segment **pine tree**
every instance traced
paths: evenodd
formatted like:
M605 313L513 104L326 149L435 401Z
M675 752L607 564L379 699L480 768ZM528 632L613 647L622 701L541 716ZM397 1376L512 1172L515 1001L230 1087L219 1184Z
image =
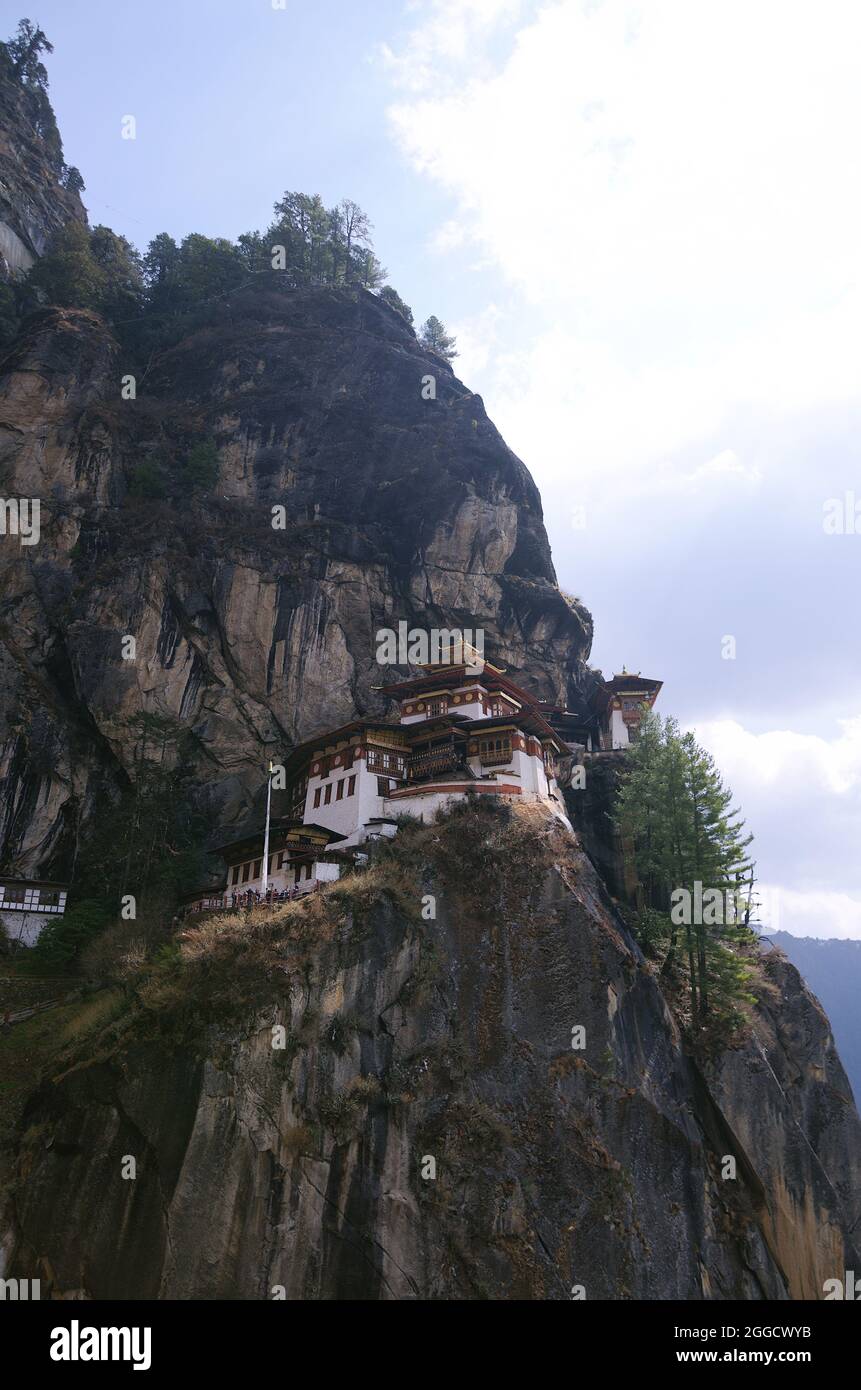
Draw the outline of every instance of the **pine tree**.
M685 961L692 1026L734 1027L742 1018L742 1006L751 1001L751 984L756 974L754 938L749 926L755 870L747 852L751 839L710 755L698 745L693 733L681 734L676 722L646 711L640 726L640 737L632 749L615 816L623 841L639 876L651 945L666 945L661 974L674 976L681 955ZM665 920L665 931L656 930L655 913Z
M456 351L456 339L447 333L443 324L436 316L430 316L422 326L419 333L419 340L422 346L449 361L458 355Z
M379 292L379 297L403 316L411 327L414 321L413 313L411 309L392 286L386 284Z
M47 87L47 72L39 57L41 52L53 53L53 46L48 40L43 29L26 18L19 21L16 38L9 40L6 45L7 51L13 62L16 75L23 84L39 88L44 91Z

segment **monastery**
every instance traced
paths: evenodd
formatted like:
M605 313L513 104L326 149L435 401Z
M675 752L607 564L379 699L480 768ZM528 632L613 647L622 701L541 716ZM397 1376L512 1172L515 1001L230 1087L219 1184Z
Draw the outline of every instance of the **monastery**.
M420 674L378 688L398 707L396 717L357 718L339 728L316 735L294 749L283 766L286 783L286 813L268 821L268 845L265 827L219 847L225 871L221 890L189 894L180 906L184 913L229 906L243 894L303 894L339 877L368 841L396 835L399 816L411 815L428 822L440 808L472 795L540 803L567 828L571 829L557 776L561 759L620 753L636 739L643 708L653 706L662 683L624 671L598 686L588 715L577 714L537 699L473 650L464 647L460 664L442 661L420 667ZM10 940L32 946L49 918L66 912L68 884L0 877L0 919Z
M571 829L557 777L560 760L580 753L621 751L635 738L644 705L653 705L662 683L625 672L600 688L591 717L584 719L536 699L496 666L474 658L467 664L435 664L420 668L422 674L379 687L398 707L398 718L358 718L334 730L316 735L294 749L284 765L289 813L271 822L264 864L264 830L220 846L226 873L224 888L217 894L195 894L184 903L186 912L230 905L240 893L304 893L339 877L341 868L366 841L396 835L398 817L409 815L429 821L439 809L467 796L493 796L543 804L566 828Z

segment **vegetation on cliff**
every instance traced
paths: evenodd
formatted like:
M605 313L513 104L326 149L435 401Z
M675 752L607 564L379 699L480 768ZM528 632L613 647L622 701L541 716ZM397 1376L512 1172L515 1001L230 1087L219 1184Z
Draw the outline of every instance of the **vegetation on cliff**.
M753 905L754 869L747 852L752 840L710 755L700 747L692 733L681 734L676 721L645 711L638 739L630 750L614 816L640 884L636 924L642 945L660 961L665 980L682 983L693 1032L707 1026L716 1038L736 1028L745 1018L745 1006L754 1002L756 982L760 974L755 934L749 926Z
M175 341L195 326L195 312L252 284L273 288L355 286L375 291L412 326L413 312L392 286L383 284L385 273L373 249L371 220L357 203L347 197L328 209L319 195L287 190L274 206L274 218L266 229L241 234L236 241L192 232L179 243L165 231L154 237L142 254L125 238L102 224L90 229L76 220L67 221L54 235L46 252L26 276L0 288L0 349L12 342L26 315L46 304L95 310L110 322L128 350L145 363L152 353ZM0 74L19 88L27 101L30 120L63 187L77 194L85 187L78 169L65 165L59 133L47 93L47 73L39 55L54 51L43 30L26 19L19 22L17 35L0 46ZM431 316L421 328L422 346L449 361L455 354L453 340L437 317Z
M19 21L15 35L4 43L0 42L0 69L6 77L15 81L26 95L28 108L34 127L53 166L64 178L67 186L80 190L84 184L77 169L65 166L61 138L47 92L48 76L40 55L53 52L53 46L39 25L25 18Z
M188 761L189 732L173 719L143 712L124 721L133 751L132 767L119 796L103 794L83 831L76 862L74 900L66 914L50 920L19 968L34 975L77 971L86 948L119 922L132 928L133 938L163 945L175 912L177 893L205 874L207 825L193 803L193 784Z

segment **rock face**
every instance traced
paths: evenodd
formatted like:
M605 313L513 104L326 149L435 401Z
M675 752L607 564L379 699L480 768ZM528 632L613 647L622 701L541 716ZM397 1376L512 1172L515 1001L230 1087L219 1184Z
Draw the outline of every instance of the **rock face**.
M282 1285L288 1298L568 1299L579 1284L589 1299L790 1299L823 1297L823 1281L858 1267L860 1126L824 1017L793 968L775 954L767 966L781 996L756 1015L752 1037L706 1074L688 1057L659 988L574 839L515 813L484 813L457 815L447 824L406 835L401 853L419 864L422 889L436 895L437 919L427 922L386 892L385 882L339 911L332 897L311 930L282 932L268 1000L237 1023L212 1026L198 1047L134 1036L111 1055L74 1065L33 1100L27 1113L13 1204L14 1250L8 1272L97 1298L269 1298ZM119 1177L124 1154L138 1159L134 1182ZM273 1025L286 1028L286 1048L273 1051ZM727 1156L736 1159L737 1177L721 1177ZM571 1048L576 1026L586 1029L583 1049Z
M0 543L2 679L8 698L0 726L3 865L23 873L64 876L95 799L129 771L131 753L124 720L142 711L171 717L195 734L197 783L214 827L234 824L247 814L269 756L279 757L312 732L385 707L375 688L393 673L376 662L378 628L482 628L487 651L542 696L577 706L596 677L585 664L591 640L590 614L557 588L536 487L488 419L482 404L440 359L423 352L402 317L366 291L316 290L236 295L205 327L151 363L131 400L122 400L123 354L98 317L84 311L48 310L29 322L0 373L0 477L5 494L41 500L41 539L30 547L7 535ZM183 490L183 462L197 441L209 438L218 446L218 482L209 490ZM135 479L144 463L161 468L167 491L162 500L134 500ZM122 658L125 636L136 638L136 660ZM423 399L422 381L436 380L436 399Z
M52 234L71 219L86 221L86 215L78 194L62 186L60 180L63 169L62 146L50 106L44 93L24 86L15 78L13 66L4 45L0 45L0 281L28 270L45 250Z
M861 1033L858 1028L858 1000L861 995L861 940L826 938L797 937L785 932L776 932L769 939L770 943L780 948L797 968L826 1009L856 1101L861 1094Z
M425 1298L568 1299L579 1286L589 1299L812 1298L861 1262L858 1246L861 1127L823 1012L778 952L764 962L771 985L746 1041L697 1066L657 983L605 892L626 890L608 817L617 767L591 761L586 794L570 792L578 839L521 810L464 808L437 826L405 829L367 870L264 921L222 922L184 933L181 952L83 1003L28 1104L14 1154L4 1151L4 1274L41 1280L46 1293L94 1298ZM188 770L215 836L248 818L266 763L318 729L384 710L376 635L383 628L482 629L487 653L540 695L584 715L598 675L588 668L591 617L557 588L536 488L475 397L440 359L423 351L401 315L364 291L267 289L241 292L200 314L197 330L136 364L95 314L49 308L29 320L0 367L0 497L40 504L38 537L0 534L0 857L2 871L64 879L101 798L113 799L133 769L133 717L153 713L192 733ZM26 270L55 228L84 210L58 183L63 157L43 103L14 83L0 47L0 271ZM196 445L215 445L218 477L203 480L190 468Z

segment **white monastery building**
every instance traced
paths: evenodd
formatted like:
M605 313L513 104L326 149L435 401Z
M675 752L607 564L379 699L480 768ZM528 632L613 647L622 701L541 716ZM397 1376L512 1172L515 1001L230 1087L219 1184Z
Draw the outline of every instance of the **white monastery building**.
M371 840L396 835L398 816L411 815L426 821L451 802L471 796L492 796L544 805L566 828L571 829L557 777L559 759L580 752L601 755L624 751L636 738L643 711L654 704L662 683L623 671L601 686L586 719L543 703L509 679L501 669L474 656L469 664L437 663L421 667L421 674L379 688L398 706L397 718L358 718L334 730L318 734L294 749L284 765L290 814L272 823L265 867L263 831L223 845L219 851L226 864L226 884L220 892L186 899L187 911L229 906L235 897L248 892L303 893L339 877L342 865L353 861L357 848Z
M284 765L291 815L272 825L264 882L277 892L308 890L339 875L341 865L365 841L396 834L398 817L408 815L429 821L439 809L467 796L490 796L543 804L566 828L571 829L556 776L558 759L569 756L572 749L552 726L536 699L487 661L469 664L425 666L421 674L380 688L398 707L397 718L361 718L310 739L294 749ZM197 910L232 902L232 894L263 890L263 835L259 833L220 848L228 870L222 895L198 896L188 905Z
M420 674L379 687L397 709L393 716L358 718L334 730L319 733L294 749L283 765L288 813L269 821L268 843L262 828L219 847L226 874L222 889L191 894L184 901L185 912L228 907L244 894L302 894L339 877L342 867L353 862L365 842L396 835L398 818L407 814L429 822L440 808L473 795L542 804L565 828L571 829L557 777L560 758L619 755L636 740L644 710L653 706L663 683L625 671L595 688L585 713L578 714L536 699L497 667L472 653L468 664L442 661L419 668ZM68 887L63 883L0 877L0 917L9 940L32 946L49 918L65 912Z
M610 750L623 750L636 740L644 707L652 708L662 686L662 681L644 678L638 674L629 673L623 669L622 674L615 676L604 686L610 698L607 712L609 717L606 735L606 742Z

